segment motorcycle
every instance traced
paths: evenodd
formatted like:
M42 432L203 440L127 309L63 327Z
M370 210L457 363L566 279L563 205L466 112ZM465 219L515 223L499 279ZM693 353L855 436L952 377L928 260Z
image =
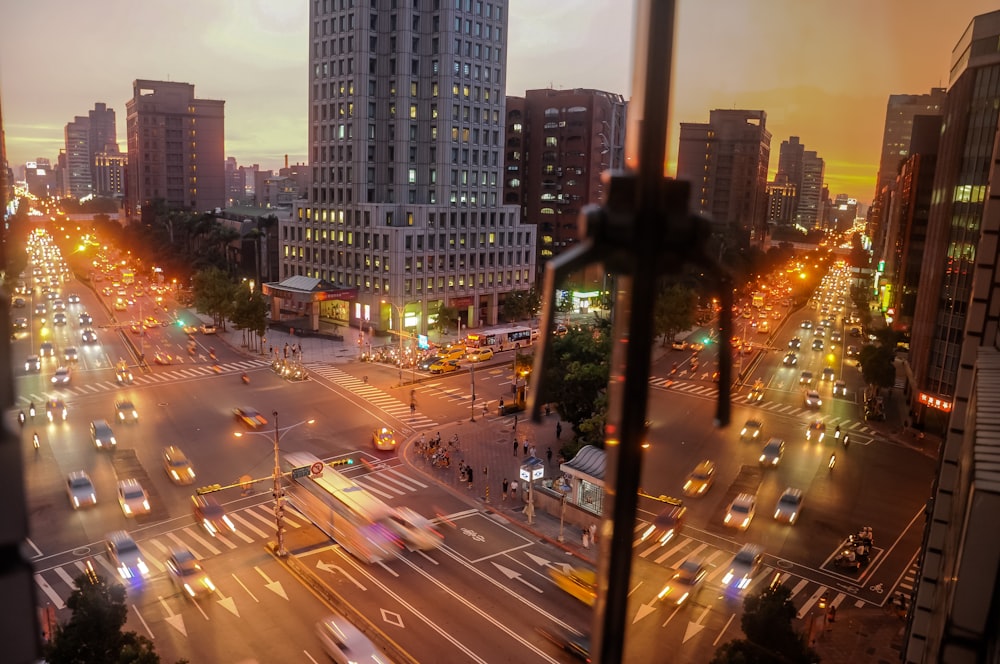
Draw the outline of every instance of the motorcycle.
M249 385L250 381L249 377L245 372L241 374L241 379L244 384Z
M37 433L36 431L33 435L33 444L35 449L38 450L40 447L40 441Z
M29 415L32 419L35 417L36 411L34 404L32 402L29 407Z
M18 420L20 425L22 426L25 424L26 418L25 414L23 410L21 410L18 414Z
M836 456L835 454L831 454L828 465L829 469L832 471L835 466L836 462Z
M835 430L835 431L834 435L835 439L840 439L841 435L841 429L839 425L838 425Z
M845 434L842 442L845 449L848 447L849 441L849 436Z

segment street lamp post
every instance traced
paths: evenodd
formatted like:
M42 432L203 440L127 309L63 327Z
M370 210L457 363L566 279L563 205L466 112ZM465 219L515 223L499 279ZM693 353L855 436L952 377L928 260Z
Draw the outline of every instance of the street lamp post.
M400 369L399 374L401 386L403 382L402 373L402 363L404 359L403 342L403 337L404 315L405 305L396 305L393 303L382 300L383 303L391 305L389 306L396 311L398 317L399 323L397 334L399 338L399 355ZM415 377L411 375L411 382L415 381ZM391 313L390 315L390 326L391 324Z

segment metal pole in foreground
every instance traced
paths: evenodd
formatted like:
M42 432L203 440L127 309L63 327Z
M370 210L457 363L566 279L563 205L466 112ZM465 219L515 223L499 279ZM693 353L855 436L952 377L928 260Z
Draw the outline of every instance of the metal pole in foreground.
M284 510L283 505L284 503L281 488L281 474L279 454L279 443L278 412L273 410L274 426L274 437L273 441L274 461L273 477L274 513L276 526L277 542L276 556L283 557L287 555L284 544L284 533L283 520Z

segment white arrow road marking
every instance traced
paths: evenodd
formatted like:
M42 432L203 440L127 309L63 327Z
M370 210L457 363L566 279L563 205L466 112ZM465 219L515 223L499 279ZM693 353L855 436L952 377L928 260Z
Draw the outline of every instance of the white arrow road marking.
M287 602L288 598L280 582L271 580L265 572L257 566L253 568L262 576L265 581L265 587L286 600Z
M168 605L164 600L162 596L158 596L158 599L161 605L167 614L165 621L187 638L186 628L185 628L182 615L178 614L175 615Z
M216 602L232 613L235 617L240 617L233 598L224 596L220 589L216 586L216 594L221 598Z
M326 563L321 560L317 562L317 568L323 571L332 573L334 571L338 572L353 583L362 591L367 591L366 587L349 574L341 567L335 564Z
M699 615L696 621L690 621L685 633L682 643L686 643L691 638L699 633L705 627L702 624L711 607L706 606Z
M541 567L548 566L562 571L568 575L573 567L567 563L557 562L553 562L529 552L524 553L534 562Z
M524 579L519 572L516 571L501 565L493 561L493 565L505 576L509 579L518 581L540 594L543 594L542 590Z
M656 610L656 601L655 597L647 604L640 604L640 605L632 621L632 625Z

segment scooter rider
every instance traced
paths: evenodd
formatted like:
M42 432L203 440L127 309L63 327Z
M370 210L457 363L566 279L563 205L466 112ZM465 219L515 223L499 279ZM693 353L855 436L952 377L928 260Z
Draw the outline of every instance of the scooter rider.
M835 439L840 439L841 435L841 430L840 425L837 425L835 429Z
M39 449L40 445L40 442L39 437L37 432L33 432L33 443L35 450Z
M25 422L26 418L25 414L23 410L19 410L18 417L19 424L23 426Z
M29 417L34 418L36 411L33 401L31 401L29 407Z

